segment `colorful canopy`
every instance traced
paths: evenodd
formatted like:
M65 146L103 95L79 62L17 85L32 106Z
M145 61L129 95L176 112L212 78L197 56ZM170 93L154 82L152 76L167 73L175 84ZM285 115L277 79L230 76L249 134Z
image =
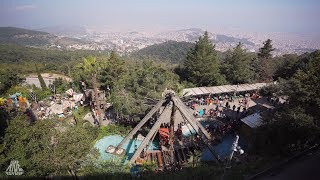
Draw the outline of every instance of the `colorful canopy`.
M160 128L159 131L160 136L164 138L168 138L169 136L169 129L167 128Z

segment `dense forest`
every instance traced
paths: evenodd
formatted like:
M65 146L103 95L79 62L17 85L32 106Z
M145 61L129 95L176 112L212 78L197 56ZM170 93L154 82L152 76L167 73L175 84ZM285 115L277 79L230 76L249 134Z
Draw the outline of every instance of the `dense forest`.
M148 58L163 61L168 61L175 64L182 63L185 61L187 53L194 45L193 43L185 42L168 41L163 43L149 46L131 54L131 56L138 58Z
M0 59L1 67L6 69L10 69L22 74L36 72L35 65L36 63L40 70L50 72L54 72L68 74L68 66L71 67L82 60L83 57L90 55L98 56L102 54L101 52L84 50L68 51L60 50L42 49L22 46L14 44L0 44Z
M287 103L275 109L272 114L265 114L263 118L266 124L257 131L255 147L251 153L258 155L262 158L268 158L278 153L283 156L287 156L319 142L320 133L320 86L320 50L300 55L288 54L282 56L272 57L272 42L269 38L262 44L258 53L250 53L243 48L241 43L221 55L205 33L194 44L188 43L167 42L144 49L128 57L121 57L115 51L109 54L90 51L73 51L47 50L4 44L0 45L0 95L5 96L18 90L32 101L28 95L30 87L21 85L24 75L28 73L45 72L58 72L73 77L73 83L69 83L59 80L55 82L57 89L62 92L71 87L81 89L80 81L85 81L89 88L93 86L91 79L93 74L97 75L99 88L107 91L107 101L113 104L113 110L118 116L139 122L152 106L149 101L155 101L161 98L161 93L166 89L171 89L179 93L183 87L208 86L231 84L278 81L278 83L261 90L265 96L276 95L288 97ZM93 128L81 120L87 109L80 109L74 116L78 123L72 126L56 119L35 122L31 122L26 115L7 112L0 108L1 128L0 167L2 174L11 159L19 159L21 164L25 168L27 176L70 175L85 175L106 172L102 170L108 169L113 173L128 173L128 167L120 165L116 162L102 162L97 159L97 152L91 150L92 144L104 135L120 133L127 134L131 127L112 125L105 127ZM44 98L41 94L50 95L50 91L38 88L37 93ZM101 163L95 167L92 162Z

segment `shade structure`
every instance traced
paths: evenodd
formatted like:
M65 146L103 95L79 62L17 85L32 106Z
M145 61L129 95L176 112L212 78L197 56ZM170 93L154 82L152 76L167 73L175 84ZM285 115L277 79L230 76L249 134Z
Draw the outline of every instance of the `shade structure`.
M213 94L221 94L226 93L237 92L254 91L259 89L265 86L269 85L269 83L257 83L253 84L247 84L229 85L218 86L206 87L199 87L189 88L183 89L182 94L182 96L186 97L191 96L197 96Z
M262 125L263 125L263 121L260 114L259 113L255 113L253 114L248 116L240 120L244 123L251 128L256 128Z

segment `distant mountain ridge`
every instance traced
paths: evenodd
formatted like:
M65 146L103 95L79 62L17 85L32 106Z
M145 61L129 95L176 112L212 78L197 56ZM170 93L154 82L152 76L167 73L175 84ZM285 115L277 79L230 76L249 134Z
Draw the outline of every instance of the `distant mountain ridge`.
M187 42L193 43L198 40L199 36L203 35L205 31L198 28L194 28L157 32L148 32L133 30L123 32L113 31L112 28L103 27L103 29L97 27L79 26L81 27L73 26L56 26L54 27L47 27L39 29L36 31L18 28L8 27L0 27L0 43L11 43L26 46L45 48L59 48L71 50L81 49L82 50L93 50L106 51L115 50L121 55L128 55L150 46L163 43L168 41ZM216 33L208 32L209 38L215 46L216 50L223 52L234 47L240 42L242 43L244 48L251 52L257 52L259 48L263 45L262 43L268 38L272 39L273 46L276 50L272 53L275 55L280 55L288 53L295 53L299 54L320 48L320 42L312 36L299 36L283 34L263 34L263 35L255 33L242 35L236 34L230 35L226 35L222 33Z
M79 38L85 40L102 44L106 46L110 49L118 51L121 54L127 54L138 51L144 48L155 44L159 44L167 41L188 42L194 43L199 37L203 35L205 31L201 29L197 28L193 28L176 30L166 31L158 33L152 33L136 31L121 32L111 31L107 29L98 29L82 27L72 27L61 28L63 27L48 27L41 30L43 30L59 35ZM231 36L220 34L216 34L209 32L209 38L216 46L217 50L224 51L235 46L239 42L243 43L244 47L253 52L256 44L245 38L236 38Z
M115 50L122 54L127 54L139 51L141 49L156 44L160 44L167 41L188 42L194 43L205 31L198 28L194 28L170 31L154 34L150 34L136 31L122 32L97 32L88 30L84 27L70 26L65 27L63 26L57 26L53 27L47 27L35 30L31 30L13 27L0 27L0 43L9 43L32 47L45 48L72 49L99 50ZM251 48L255 45L247 39L235 38L230 36L215 34L209 32L209 37L216 46L217 50L224 51L226 46L230 48L235 46L238 42L242 42L245 47ZM153 49L159 46L153 46L146 51L154 51ZM169 57L175 62L180 60Z
M13 27L0 27L0 43L5 44L15 44L29 47L48 48L67 48L72 45L77 44L84 44L86 43L82 40L73 38L57 36L46 32L39 31Z

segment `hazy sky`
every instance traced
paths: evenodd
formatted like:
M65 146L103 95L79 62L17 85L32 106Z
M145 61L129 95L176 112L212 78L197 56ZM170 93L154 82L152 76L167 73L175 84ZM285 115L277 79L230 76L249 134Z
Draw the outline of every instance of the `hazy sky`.
M311 32L316 33L320 32L320 25L319 21L320 13L320 0L156 0L52 0L0 0L0 26L12 26L33 28L37 28L60 25L72 25L103 26L124 29L131 29L176 28L188 28L193 27L211 30L224 28L252 32Z

